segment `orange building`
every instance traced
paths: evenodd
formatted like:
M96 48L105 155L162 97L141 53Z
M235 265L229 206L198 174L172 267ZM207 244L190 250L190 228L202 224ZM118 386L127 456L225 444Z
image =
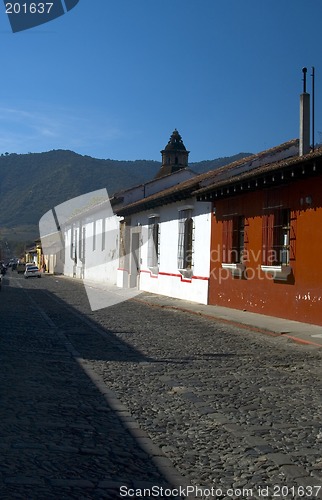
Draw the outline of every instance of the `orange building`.
M224 169L211 183L197 191L198 200L213 201L211 245L211 268L209 286L209 303L269 315L322 325L322 147L307 154L295 155L267 164L263 162L258 166L239 173L233 169L228 176Z

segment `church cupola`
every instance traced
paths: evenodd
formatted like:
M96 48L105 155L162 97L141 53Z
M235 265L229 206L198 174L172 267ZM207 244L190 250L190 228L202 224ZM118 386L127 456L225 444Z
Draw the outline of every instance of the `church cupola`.
M157 178L173 173L184 168L188 168L188 159L189 151L186 150L179 132L175 129L172 134L167 145L166 145L165 149L161 151L162 157L162 165L156 177Z

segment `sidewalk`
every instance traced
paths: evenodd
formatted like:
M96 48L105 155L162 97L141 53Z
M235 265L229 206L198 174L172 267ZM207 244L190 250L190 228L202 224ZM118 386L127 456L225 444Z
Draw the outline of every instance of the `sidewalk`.
M296 342L313 346L314 347L322 348L322 326L299 322L250 312L218 306L209 305L205 305L174 298L143 292L134 299L140 301L156 306L181 310L226 322L242 327L254 329L259 332L269 334L276 336L282 336Z

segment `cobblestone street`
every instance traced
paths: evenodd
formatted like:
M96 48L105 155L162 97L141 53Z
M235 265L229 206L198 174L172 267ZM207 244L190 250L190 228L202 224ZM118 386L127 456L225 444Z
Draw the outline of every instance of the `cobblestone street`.
M241 499L322 499L322 350L281 340L277 338L191 314L162 307L142 294L131 300L94 312L90 310L83 286L79 281L47 275L41 279L25 280L15 273L7 273L1 293L1 426L0 499L44 499L183 498L190 484L190 498ZM143 495L143 488L151 489L151 496Z

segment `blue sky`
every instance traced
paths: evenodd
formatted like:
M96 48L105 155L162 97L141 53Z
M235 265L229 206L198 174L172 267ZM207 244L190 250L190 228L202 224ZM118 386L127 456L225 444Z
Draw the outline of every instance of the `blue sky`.
M66 149L95 157L122 160L148 159L161 160L160 151L166 144L174 128L178 129L190 154L190 162L232 155L242 151L255 153L299 136L299 95L302 90L302 66L308 66L308 91L311 87L311 67L315 66L316 77L315 116L316 141L322 141L322 1L315 0L155 0L80 0L77 6L60 18L36 28L13 34L5 11L0 12L1 76L0 117L0 152L21 153Z

